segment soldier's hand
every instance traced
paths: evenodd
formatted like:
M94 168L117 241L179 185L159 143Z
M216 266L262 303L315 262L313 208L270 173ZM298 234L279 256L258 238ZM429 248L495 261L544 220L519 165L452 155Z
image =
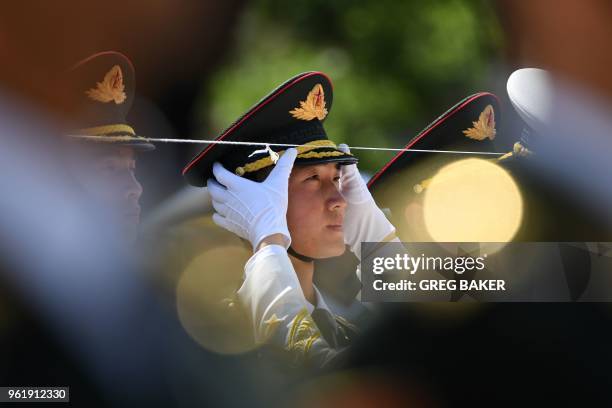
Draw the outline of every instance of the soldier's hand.
M288 181L297 153L297 149L287 149L268 176L265 181L259 183L238 176L228 171L219 163L214 163L213 172L216 180L210 179L207 184L215 212L212 219L216 224L251 242L253 249L257 250L261 241L265 238L279 233L284 239L285 248L289 247L291 240L287 225L286 217L288 202Z
M342 166L341 180L340 181L341 193L347 202L347 208L345 214L344 228L345 232L345 243L350 246L352 252L360 259L360 250L362 242L378 242L386 240L392 236L394 237L395 229L377 205L359 171L356 164ZM337 147L345 153L350 153L349 147L345 144L341 144Z

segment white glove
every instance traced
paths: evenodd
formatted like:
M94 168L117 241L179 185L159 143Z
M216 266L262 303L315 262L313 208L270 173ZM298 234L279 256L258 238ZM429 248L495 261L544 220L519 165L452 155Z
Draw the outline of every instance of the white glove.
M395 228L386 217L376 204L368 188L366 183L361 176L356 164L342 166L340 184L341 192L347 203L344 222L345 239L345 243L350 246L352 252L361 260L361 242L380 242L394 236ZM346 144L341 144L337 147L344 152L349 154L350 150Z
M213 216L213 221L220 226L251 242L255 251L262 239L274 234L282 234L285 239L285 249L290 246L291 240L286 219L288 203L288 181L297 153L297 149L287 149L277 163L264 182L256 182L238 176L227 170L219 163L213 164L213 173L217 181L209 179L207 186L212 199L212 203L216 212Z

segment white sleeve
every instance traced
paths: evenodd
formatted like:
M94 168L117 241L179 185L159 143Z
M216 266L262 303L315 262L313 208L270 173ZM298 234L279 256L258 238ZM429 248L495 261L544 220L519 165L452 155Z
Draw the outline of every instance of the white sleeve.
M256 252L245 265L245 279L238 292L238 297L249 313L253 326L255 341L261 344L273 344L281 347L290 353L296 363L306 362L320 367L325 365L338 353L327 344L310 315L314 307L304 297L296 273L284 247L277 245L269 245Z
M362 302L361 297L361 289L360 289L356 296L356 300L357 300L366 306L369 310L373 310L376 308L376 304L368 302ZM357 266L356 271L356 275L360 282L362 282L361 271L361 261ZM394 238L387 242L394 243L401 243L401 241L398 237L394 237Z

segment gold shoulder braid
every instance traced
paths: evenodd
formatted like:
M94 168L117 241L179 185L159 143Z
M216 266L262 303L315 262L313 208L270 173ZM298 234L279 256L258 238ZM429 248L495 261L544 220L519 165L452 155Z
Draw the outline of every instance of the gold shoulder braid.
M314 321L305 307L294 318L289 332L286 347L287 351L296 353L296 363L305 358L315 341L320 337L320 333Z

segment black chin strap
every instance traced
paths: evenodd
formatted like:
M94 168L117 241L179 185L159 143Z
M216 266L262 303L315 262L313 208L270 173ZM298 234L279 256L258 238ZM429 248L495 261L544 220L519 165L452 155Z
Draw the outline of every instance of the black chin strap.
M294 257L304 262L311 263L315 261L315 259L298 253L290 246L287 250L288 253Z

